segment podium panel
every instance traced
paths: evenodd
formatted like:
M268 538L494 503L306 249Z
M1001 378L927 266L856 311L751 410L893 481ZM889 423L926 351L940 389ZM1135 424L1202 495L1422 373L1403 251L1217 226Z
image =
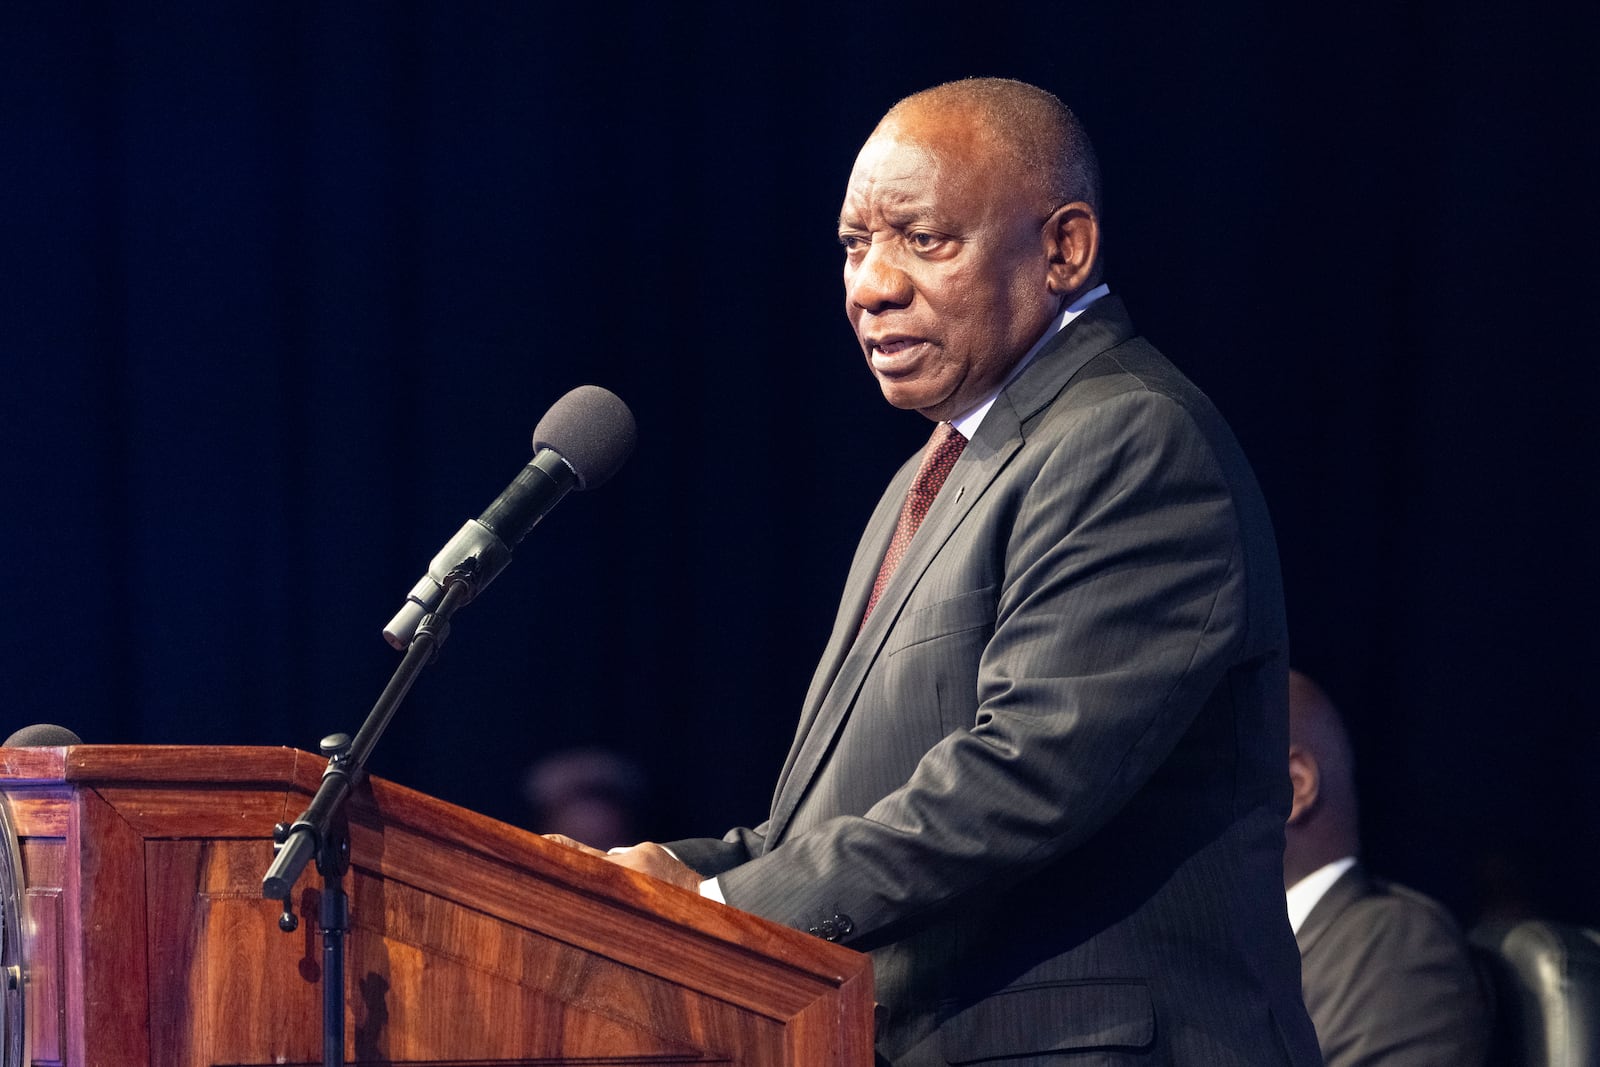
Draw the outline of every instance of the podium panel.
M369 778L350 799L350 920L345 942L346 1061L354 1067L489 1067L493 1065L749 1064L753 1067L871 1067L873 986L868 957L710 901L381 779ZM261 879L272 859L271 827L297 818L316 790L325 760L293 749L73 745L66 748L0 749L0 789L20 852L21 964L29 1063L47 1067L272 1067L321 1064L322 938L317 926L320 881L311 867L294 890L299 929L287 935L278 928L281 903L261 898Z

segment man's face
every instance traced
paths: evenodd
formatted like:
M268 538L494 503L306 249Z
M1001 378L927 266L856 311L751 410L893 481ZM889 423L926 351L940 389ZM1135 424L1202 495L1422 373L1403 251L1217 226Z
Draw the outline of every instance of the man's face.
M997 388L1061 307L1049 288L1043 222L1049 212L1007 155L965 117L909 116L884 125L863 147L854 166L840 216L839 235L846 252L844 275L846 310L871 369L890 404L942 421L963 414Z

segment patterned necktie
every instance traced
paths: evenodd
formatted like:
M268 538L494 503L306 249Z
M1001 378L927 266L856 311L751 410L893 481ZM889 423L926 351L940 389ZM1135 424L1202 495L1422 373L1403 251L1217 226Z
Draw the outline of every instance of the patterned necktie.
M965 446L966 440L950 423L942 422L937 424L925 449L921 464L914 478L900 513L894 533L874 583L862 621L863 626L877 603L939 491Z

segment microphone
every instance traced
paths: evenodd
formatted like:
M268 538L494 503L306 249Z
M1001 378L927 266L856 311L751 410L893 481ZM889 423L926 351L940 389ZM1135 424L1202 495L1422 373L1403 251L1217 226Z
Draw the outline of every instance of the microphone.
M476 520L469 520L430 562L427 572L410 592L404 605L384 629L384 637L397 651L407 648L423 618L438 606L448 574L471 558L478 560L472 595L482 592L510 561L513 547L573 488L591 489L610 479L632 452L636 437L635 421L627 405L607 389L587 384L572 390L552 405L536 426L533 436L534 456L514 480Z
M12 733L0 747L50 747L79 745L83 743L81 738L68 728L48 723L26 726Z

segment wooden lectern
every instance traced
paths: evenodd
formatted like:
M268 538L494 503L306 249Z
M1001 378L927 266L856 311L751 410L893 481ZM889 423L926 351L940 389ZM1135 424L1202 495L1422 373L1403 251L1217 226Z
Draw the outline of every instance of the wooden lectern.
M350 931L346 939L346 1056L351 1065L529 1065L714 1064L869 1067L872 1062L872 979L868 957L558 846L536 836L380 779L368 778L350 801ZM75 746L0 750L0 786L20 853L22 985L31 1063L74 1067L312 1065L321 1063L321 938L315 928L320 881L311 867L295 889L300 928L288 935L277 927L282 904L260 897L274 822L295 820L318 786L325 760L293 749Z

